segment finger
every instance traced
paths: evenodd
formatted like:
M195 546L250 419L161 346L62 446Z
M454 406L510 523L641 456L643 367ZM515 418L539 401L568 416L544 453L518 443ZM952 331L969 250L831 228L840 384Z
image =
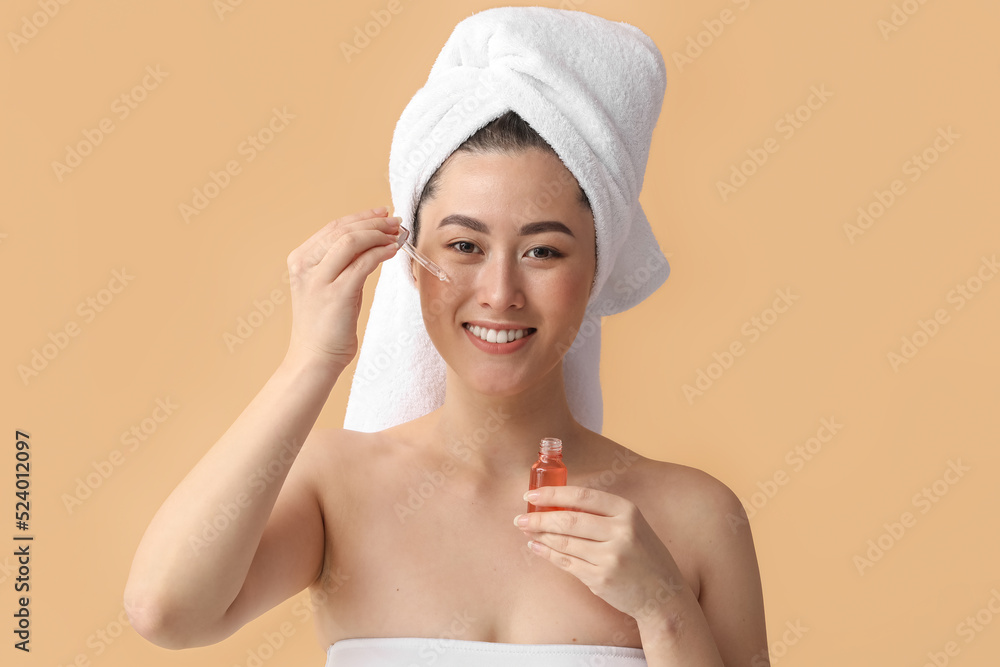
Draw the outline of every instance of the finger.
M590 540L567 535L548 533L532 533L530 541L543 545L558 553L576 558L588 564L597 566L607 561L606 554L612 549L608 543Z
M558 567L572 574L582 581L588 581L597 568L595 564L570 552L566 552L554 548L543 541L547 537L539 536L539 539L529 541L528 546L537 556L551 562Z
M346 215L329 222L317 231L307 242L313 241L317 237L323 235L324 231L356 222L373 218L382 218L387 217L387 208L383 206L375 208Z
M310 246L302 249L304 254L300 258L306 268L311 268L321 263L328 254L331 247L340 237L357 231L368 230L380 230L398 237L399 225L398 219L376 218L367 218L342 225L328 227L315 237Z
M360 308L361 294L367 276L371 274L379 263L393 256L398 249L393 242L388 245L374 246L360 254L338 277L338 286L342 294L358 294L353 307Z
M607 541L613 537L613 526L609 517L578 511L560 511L531 512L515 517L515 524L524 532L551 533L577 537L597 541ZM518 525L517 519L527 522L523 525Z
M338 218L327 223L300 245L298 250L305 256L301 259L306 260L306 266L313 266L321 261L329 247L330 242L323 242L339 229L352 226L356 223L369 220L386 220L387 214L380 213L387 209L383 207L362 211Z
M306 266L310 268L318 265L327 257L331 247L342 237L358 231L371 230L376 230L391 234L394 238L398 236L399 226L398 220L385 218L367 218L344 225L329 228L321 235L317 237L310 248L305 251L310 255L305 261Z
M315 279L324 284L329 284L340 276L355 273L360 274L361 283L375 268L379 262L395 254L395 237L381 230L367 229L341 235L333 242L320 263L314 269ZM370 250L381 248L375 255L366 255Z
M557 507L580 510L586 512L608 516L615 516L626 512L632 503L626 499L613 494L588 487L568 485L564 486L542 486L534 490L538 492L538 497L534 500L528 501L536 506Z

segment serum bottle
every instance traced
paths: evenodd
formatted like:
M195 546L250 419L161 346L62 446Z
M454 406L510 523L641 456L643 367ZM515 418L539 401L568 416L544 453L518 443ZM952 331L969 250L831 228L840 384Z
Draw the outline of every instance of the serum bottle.
M543 438L540 443L538 460L532 466L530 472L529 491L542 486L566 486L568 471L562 460L562 441L557 438ZM557 511L564 508L543 506L537 507L529 502L527 506L527 512L544 511Z

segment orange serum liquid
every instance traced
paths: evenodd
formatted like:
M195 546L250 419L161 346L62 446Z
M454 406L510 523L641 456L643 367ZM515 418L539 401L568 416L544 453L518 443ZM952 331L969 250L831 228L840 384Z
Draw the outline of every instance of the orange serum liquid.
M538 460L533 464L530 471L529 491L542 486L566 486L568 471L562 460L562 441L557 438L543 438L540 444ZM564 508L543 506L537 507L529 502L527 508L527 512L544 511L557 511Z

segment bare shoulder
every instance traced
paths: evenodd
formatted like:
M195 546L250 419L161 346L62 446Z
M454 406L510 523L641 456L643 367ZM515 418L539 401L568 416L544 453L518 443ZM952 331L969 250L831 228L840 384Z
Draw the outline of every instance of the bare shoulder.
M651 513L646 519L668 547L695 593L725 664L766 664L767 650L763 595L757 556L746 513L739 499L726 484L702 470L678 464L647 459L643 465L646 489L644 500Z
M705 471L686 465L643 457L616 443L608 441L615 449L618 460L632 460L630 472L622 476L621 483L606 489L631 500L664 543L684 571L697 595L703 590L703 584L721 570L729 568L748 568L756 572L756 558L745 512L736 494L723 482Z
M605 458L614 462L609 466L604 466L614 472L632 470L621 475L622 484L619 489L626 492L641 509L646 509L675 526L688 525L707 535L715 530L728 527L728 516L743 516L739 499L727 485L708 473L690 466L644 457L624 446L604 438L604 443L612 453ZM596 476L596 481L611 477L605 470Z
M714 534L722 532L731 533L730 525L733 519L744 516L741 503L736 495L726 484L710 474L697 468L675 463L646 459L648 468L647 474L650 484L659 487L660 501L672 507L672 515L676 520L692 527L703 537L710 540Z
M383 457L389 454L387 447L388 441L377 433L360 432L342 428L333 427L316 429L309 434L300 452L300 456L308 460L311 465L320 466L317 470L325 470L327 466L339 467L343 464L349 465L353 468L366 460Z
M299 454L302 467L307 469L314 482L322 504L328 509L332 507L343 508L349 507L357 498L353 493L355 486L370 479L369 471L379 469L386 475L385 465L397 461L401 449L397 438L387 437L387 431L369 433L334 427L314 429L303 444Z

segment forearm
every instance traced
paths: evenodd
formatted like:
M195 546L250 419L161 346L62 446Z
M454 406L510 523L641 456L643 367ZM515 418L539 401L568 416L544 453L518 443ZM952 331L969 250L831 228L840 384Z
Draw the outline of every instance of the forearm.
M288 471L317 418L339 374L304 357L288 356L234 423L176 487L155 514L137 549L125 591L125 602L133 621L153 628L182 621L185 626L202 627L218 621L241 590L264 529Z
M658 601L654 608L636 617L646 661L649 667L725 667L706 618L692 590L685 584L666 602Z

